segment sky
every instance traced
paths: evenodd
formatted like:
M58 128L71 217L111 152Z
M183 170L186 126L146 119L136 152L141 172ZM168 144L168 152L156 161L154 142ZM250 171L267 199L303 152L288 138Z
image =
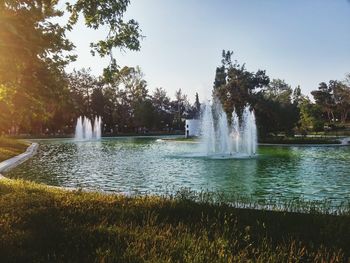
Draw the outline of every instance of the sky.
M171 98L180 87L193 103L197 91L201 100L210 98L216 67L220 65L222 49L234 51L233 59L245 64L248 71L265 70L270 78L281 78L293 87L300 85L303 93L308 95L311 90L317 89L319 83L323 81L327 82L332 79L342 80L346 73L350 73L350 1L346 0L181 0L132 0L125 17L132 18L139 22L144 38L141 42L141 50L137 52L115 50L114 55L119 65L133 66L140 65L151 92L157 87L163 87ZM66 69L70 71L74 68L90 67L93 74L99 75L109 60L90 56L89 43L105 36L106 30L93 31L85 28L81 22L68 36L76 46L76 54L80 57Z

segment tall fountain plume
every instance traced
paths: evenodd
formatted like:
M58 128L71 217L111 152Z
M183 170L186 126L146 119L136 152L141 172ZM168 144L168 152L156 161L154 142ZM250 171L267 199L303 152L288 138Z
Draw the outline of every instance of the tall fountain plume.
M101 139L101 127L102 121L100 116L96 116L94 122L94 137L97 139Z
M218 151L219 152L223 154L230 154L232 151L232 140L230 136L230 131L227 118L227 115L223 109L220 103L216 103L215 111L216 111L218 117L217 130L217 134L216 138Z
M246 153L250 156L256 153L257 137L257 131L255 122L255 118L254 111L250 111L248 106L246 106L243 112L242 121L242 128L241 126L242 132L242 145L245 153Z
M244 156L252 156L256 154L257 146L257 132L254 111L251 111L249 104L244 108L242 116L240 120L235 110L233 111L231 120L229 123L227 116L220 103L216 99L214 104L205 103L202 109L201 124L201 136L200 153L206 155L212 155L235 156L239 157Z
M215 153L215 143L216 145L215 138L215 134L213 118L212 109L211 105L207 104L203 104L202 108L201 129L201 145L200 143L201 149L199 150L207 155L209 155Z
M101 137L101 126L102 122L101 117L96 116L94 121L94 125L92 125L92 121L86 117L80 116L77 120L75 131L75 139L78 140L85 140L100 139Z
M93 139L92 138L93 133L92 129L92 125L91 120L85 117L84 116L83 125L84 129L83 131L84 135L84 139L89 140Z
M240 128L239 119L237 114L235 110L234 110L232 114L231 123L231 137L233 141L232 148L232 152L238 153L240 150Z
M84 119L80 116L81 117L78 117L75 129L75 138L76 140L80 140L83 139L84 136L83 131L83 120L81 119Z

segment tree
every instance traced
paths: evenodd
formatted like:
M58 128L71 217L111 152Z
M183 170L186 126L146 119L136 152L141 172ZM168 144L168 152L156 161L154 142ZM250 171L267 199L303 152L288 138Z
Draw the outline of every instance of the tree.
M257 110L257 115L259 118L259 124L261 124L261 129L265 131L272 132L283 132L288 135L294 135L294 129L297 125L299 118L299 111L297 103L292 103L292 97L293 91L291 87L284 80L278 79L273 79L270 83L259 92L263 95L257 98L256 106ZM261 112L261 105L263 105L263 112ZM270 117L273 121L273 124L269 119ZM265 114L269 111L269 116ZM301 92L296 90L295 93Z
M91 51L92 55L98 54L102 57L110 56L111 60L109 66L104 69L104 76L107 83L118 70L118 66L113 54L113 48L125 49L137 51L140 49L140 39L142 38L141 31L137 22L133 19L126 21L124 19L124 15L131 0L77 0L72 3L67 3L67 11L69 12L70 16L67 27L70 31L78 20L80 15L82 15L87 27L96 30L103 26L108 26L108 32L105 38L94 43L90 43Z
M4 101L5 95L1 96L0 107L4 109L0 113L0 121L7 122L9 117L15 121L14 125L28 131L34 131L41 132L43 124L49 122L62 107L63 102L69 98L63 96L70 94L66 90L64 67L76 58L71 52L74 46L66 37L66 30L71 30L78 20L79 16L83 17L86 26L95 30L103 26L108 27L108 34L104 39L91 44L92 53L111 57L111 63L105 70L105 80L119 70L112 52L114 48L139 50L141 36L138 24L135 20L124 20L123 16L130 1L126 0L77 0L68 2L66 11L58 9L58 0L49 1L43 0L5 0L0 2L0 81L1 93L6 95L6 102ZM67 11L69 15L68 25L63 26L54 22L56 18L61 17ZM2 129L7 129L3 122L1 124Z
M263 92L256 93L256 97L255 112L257 119L257 123L260 136L267 136L271 133L276 134L283 131L286 135L294 135L294 129L297 125L299 118L299 112L298 105L290 102L283 102L265 97Z
M213 96L218 98L229 117L234 109L240 114L242 113L243 109L247 103L254 105L255 101L253 94L256 89L262 88L269 84L269 78L264 70L258 70L256 73L247 71L244 64L242 65L238 64L236 60L233 64L231 57L234 52L228 51L223 51L222 58L222 65L217 68L214 85Z
M115 88L110 86L106 86L103 90L104 109L102 117L105 129L105 132L115 134L122 130L125 124L122 117L123 115L122 110L119 103L120 103L120 99L117 92Z
M152 100L153 107L155 108L155 113L157 116L156 122L156 126L161 129L164 129L168 127L173 121L173 116L171 113L171 106L170 99L167 94L165 90L162 88L156 88L151 98Z
M146 99L146 100L140 102L135 105L134 114L134 119L135 127L142 128L140 129L146 128L150 129L154 128L155 124L156 118L155 110L150 99Z
M328 86L325 82L321 82L319 85L318 90L315 90L311 92L315 100L316 104L317 104L321 107L322 111L326 113L327 115L328 122L334 121L335 119L334 115L335 103L333 92L334 90L334 86L332 81L330 81Z
M142 69L139 66L135 67L124 67L119 71L118 76L123 87L127 95L129 101L131 105L137 102L144 100L148 96L147 83L144 79L144 75L141 70Z
M264 92L264 94L267 99L272 100L278 102L282 104L291 104L291 96L293 92L291 87L284 80L278 79L274 79L265 87Z
M200 104L198 93L196 92L194 107L194 112L195 110L194 117L195 118L199 118L200 116L201 106L201 102Z
M170 109L170 99L167 95L166 91L162 88L156 88L152 96L152 102L155 108L158 112L169 111Z
M322 110L320 105L311 103L309 99L308 98L304 98L301 102L299 108L300 106L300 128L305 131L310 130L317 131L322 131L324 126L324 122L322 116Z
M82 115L89 116L87 117L92 117L93 113L92 112L92 101L91 97L95 89L100 88L100 84L97 78L91 75L91 69L84 69L79 70L75 70L71 73L67 75L68 87L71 92L71 97L77 116Z
M303 95L302 95L300 86L298 85L293 91L292 100L293 104L298 105L299 105L302 99L303 99Z
M63 13L55 8L58 1L43 1L8 0L0 2L0 84L3 90L11 90L10 92L6 91L6 94L11 94L11 97L6 97L12 101L5 103L14 107L7 107L7 114L10 114L15 126L20 126L24 129L41 131L42 127L42 122L46 121L53 116L52 112L56 109L64 87L63 72L64 66L71 61L75 57L64 53L71 51L73 47L72 43L65 38L65 30L59 24L52 22L54 18L61 17Z
M334 99L336 107L340 115L341 122L344 124L348 118L348 114L350 110L350 86L348 86L341 82L335 81L331 81L330 84L332 87L334 94Z
M91 107L92 115L97 116L103 116L104 114L104 108L105 100L102 87L95 87L97 88L93 89L91 96Z
M190 107L190 105L187 98L187 95L183 94L181 88L175 92L175 99L172 103L172 109L174 113L174 125L176 128L177 129L183 129L184 125L183 117L184 119L187 115L187 112Z
M350 73L348 73L348 75L347 73L343 82L343 84L348 86L349 88L350 84Z

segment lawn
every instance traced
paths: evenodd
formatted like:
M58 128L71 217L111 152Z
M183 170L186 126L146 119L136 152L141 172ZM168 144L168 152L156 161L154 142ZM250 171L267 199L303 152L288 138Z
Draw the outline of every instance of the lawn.
M25 141L17 140L4 137L0 137L0 162L15 156L25 151L29 145L29 143Z
M0 253L2 261L30 262L34 261L43 262L169 262L291 262L343 262L349 260L350 252L350 215L347 209L341 215L296 213L235 208L223 203L213 203L205 201L195 201L187 191L174 196L164 197L134 197L78 191L67 191L19 180L5 180L0 181Z

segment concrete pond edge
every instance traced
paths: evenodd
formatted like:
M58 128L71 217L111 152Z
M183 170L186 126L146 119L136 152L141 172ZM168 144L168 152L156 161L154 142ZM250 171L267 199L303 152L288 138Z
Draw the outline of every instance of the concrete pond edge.
M31 144L27 149L26 151L18 155L4 161L0 163L0 179L4 179L7 178L3 176L2 173L6 172L12 169L26 161L37 153L37 148L38 150L39 144L37 143L31 143Z
M16 167L26 161L32 157L36 154L39 147L39 143L31 143L31 144L27 149L26 151L18 155L4 161L0 163L0 180L13 180L10 178L5 177L2 173L4 173ZM45 186L49 187L50 188L63 190L70 191L76 191L93 192L97 192L90 190L86 189L82 189L73 187L69 187L53 186L45 184Z

